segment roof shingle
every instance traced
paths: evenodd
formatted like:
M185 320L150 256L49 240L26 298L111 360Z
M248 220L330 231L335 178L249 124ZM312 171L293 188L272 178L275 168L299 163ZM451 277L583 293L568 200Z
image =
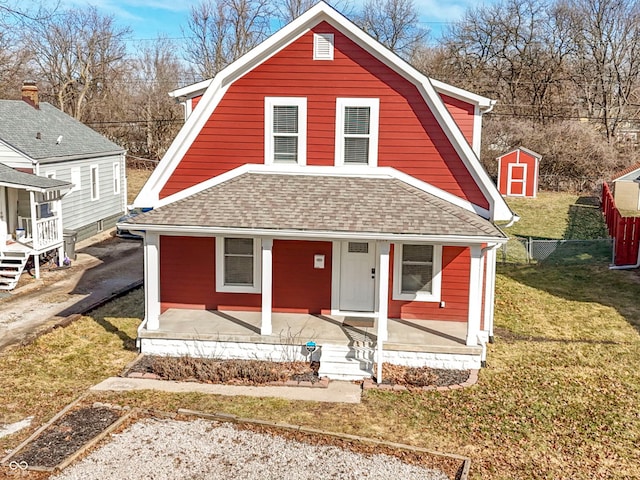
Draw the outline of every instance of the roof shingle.
M135 224L166 226L194 226L239 229L261 229L359 233L497 237L504 237L503 233L490 222L471 212L391 177L364 177L246 173L228 181L131 219Z

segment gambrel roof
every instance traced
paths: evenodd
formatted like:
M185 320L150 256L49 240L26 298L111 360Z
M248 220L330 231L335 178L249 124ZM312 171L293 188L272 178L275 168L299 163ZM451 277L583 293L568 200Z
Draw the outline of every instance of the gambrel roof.
M35 108L23 100L0 100L0 141L12 149L31 159L44 163L73 159L97 157L112 154L120 154L125 150L90 128L46 102L39 102L39 108Z
M136 207L155 207L159 205L161 191L203 128L230 86L244 75L292 43L318 25L325 21L375 58L414 85L489 204L489 210L474 209L476 212L494 221L511 221L514 216L483 167L430 80L424 75L375 40L324 2L320 2L288 25L270 37L257 47L221 71L210 81L197 84L197 88L205 88L204 93L195 110L187 119L185 124L162 160L134 202ZM476 95L474 99L481 109L490 109L493 104L490 100ZM442 92L454 97L468 94L452 86L449 92ZM176 96L187 94L190 90L185 89L174 92ZM444 84L436 82L437 88L442 89ZM176 194L172 200L184 198ZM191 188L189 193L196 193Z

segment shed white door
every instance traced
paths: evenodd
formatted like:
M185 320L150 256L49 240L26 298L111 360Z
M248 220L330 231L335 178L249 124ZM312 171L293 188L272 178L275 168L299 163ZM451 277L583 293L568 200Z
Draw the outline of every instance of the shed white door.
M514 196L526 196L526 188L527 166L526 164L508 164L508 188L507 195Z
M375 242L343 242L341 250L341 258L340 299L339 303L340 309L346 311L373 312L375 305Z

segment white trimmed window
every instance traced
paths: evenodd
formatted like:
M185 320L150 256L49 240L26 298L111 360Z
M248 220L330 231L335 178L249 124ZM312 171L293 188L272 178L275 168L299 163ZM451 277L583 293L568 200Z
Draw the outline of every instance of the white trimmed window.
M81 188L81 169L78 165L78 167L72 167L71 170L71 182L73 186L70 191L71 192L79 191Z
M121 179L120 176L120 164L118 163L114 163L113 166L113 193L115 194L119 194L120 192Z
M338 98L336 102L336 145L335 162L337 166L348 165L360 165L377 166L379 113L379 98Z
M259 240L251 238L227 237L216 237L216 290L220 292L243 293L260 293L260 275L261 271L260 256L260 244Z
M300 97L265 97L265 164L306 164L306 145L307 99Z
M98 165L90 165L90 186L91 200L99 200L99 170Z
M313 60L334 60L334 34L330 33L318 33L314 34L313 55Z
M425 244L394 244L394 253L393 299L429 302L439 302L441 297L441 278L442 246Z

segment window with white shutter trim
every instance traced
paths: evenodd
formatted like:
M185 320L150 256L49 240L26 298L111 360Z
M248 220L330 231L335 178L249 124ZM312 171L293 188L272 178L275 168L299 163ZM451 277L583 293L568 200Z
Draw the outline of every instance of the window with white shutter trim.
M297 163L301 165L306 164L306 98L294 97L265 97L265 164L282 163Z
M335 162L336 166L347 165L377 166L377 159L379 119L379 98L338 98L336 102L336 143Z

